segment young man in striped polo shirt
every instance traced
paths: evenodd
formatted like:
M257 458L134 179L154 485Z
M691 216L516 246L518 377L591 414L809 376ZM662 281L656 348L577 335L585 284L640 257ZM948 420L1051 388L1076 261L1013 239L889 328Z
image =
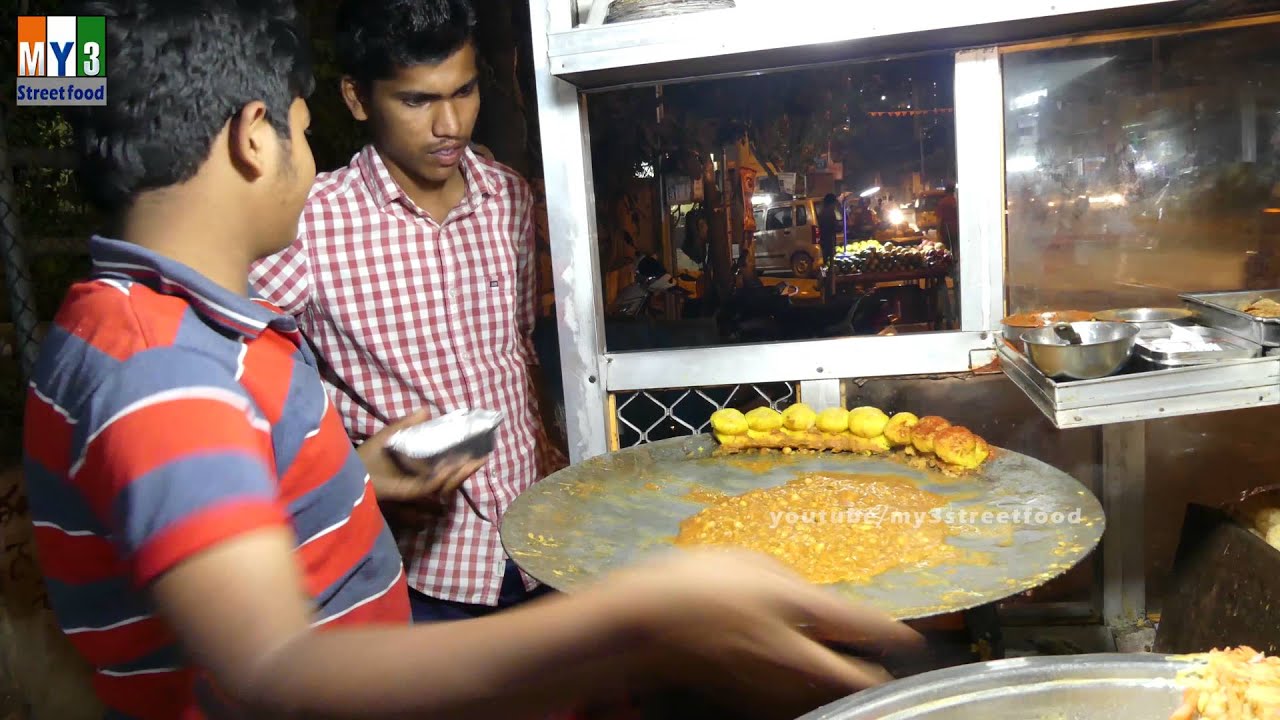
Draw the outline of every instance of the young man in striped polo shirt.
M190 0L182 4L119 0L80 11L108 17L109 104L76 111L74 122L86 193L114 217L113 237L92 239L93 275L71 288L42 349L28 398L25 423L25 469L41 562L58 622L94 670L94 683L112 718L323 717L513 718L564 707L635 681L644 684L691 659L728 675L763 665L772 680L845 692L881 676L834 654L796 628L816 628L842 639L912 640L915 634L885 618L849 606L757 558L692 554L624 573L593 589L466 623L411 627L404 570L375 498L378 487L411 497L414 478L383 475L381 434L353 451L293 318L248 295L248 267L290 243L314 170L305 134L310 76L292 8L282 0Z

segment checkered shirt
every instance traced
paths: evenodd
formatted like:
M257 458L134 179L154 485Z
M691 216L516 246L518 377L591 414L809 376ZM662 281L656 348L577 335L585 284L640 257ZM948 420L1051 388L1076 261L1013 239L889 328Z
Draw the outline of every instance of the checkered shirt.
M347 167L319 176L302 215L296 242L284 252L255 264L250 282L262 296L294 316L322 359L336 405L352 439L359 442L395 420L424 407L436 416L458 409L491 409L505 414L490 461L455 496L451 511L413 538L402 538L410 586L432 597L463 603L497 605L506 558L497 532L503 514L518 494L563 461L548 447L528 367L537 363L530 336L537 312L533 201L528 185L510 169L466 151L461 164L467 187L463 201L438 223L401 191L372 145L355 155ZM527 589L537 583L524 575Z

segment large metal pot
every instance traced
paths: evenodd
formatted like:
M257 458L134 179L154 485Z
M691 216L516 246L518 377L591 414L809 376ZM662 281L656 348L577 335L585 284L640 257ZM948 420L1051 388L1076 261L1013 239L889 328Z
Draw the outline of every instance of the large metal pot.
M1111 653L1101 654L1010 659L958 666L902 679L851 696L804 715L799 720L1165 720L1180 706L1182 693L1175 683L1176 674L1189 666L1189 661L1148 653L1129 654Z
M1110 376L1121 369L1131 357L1136 340L1141 331L1137 325L1128 323L1073 322L1027 331L1022 336L1026 354L1031 363L1049 378L1061 380L1087 380ZM1073 332L1079 336L1079 344L1074 344L1065 337Z

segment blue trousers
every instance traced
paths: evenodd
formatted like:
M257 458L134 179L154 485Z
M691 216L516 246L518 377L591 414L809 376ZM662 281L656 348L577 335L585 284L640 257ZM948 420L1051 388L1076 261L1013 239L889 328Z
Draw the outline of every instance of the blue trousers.
M549 587L542 585L529 592L524 587L521 576L514 562L508 559L506 563L497 606L469 604L437 599L410 588L409 594L413 623L420 623L463 620L485 616L553 592Z

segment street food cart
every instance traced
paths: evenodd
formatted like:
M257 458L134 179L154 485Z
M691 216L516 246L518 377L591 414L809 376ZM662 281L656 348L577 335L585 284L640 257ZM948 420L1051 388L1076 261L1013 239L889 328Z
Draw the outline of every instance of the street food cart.
M818 17L840 18L849 5L833 0L799 13L773 13L742 0L736 8L615 24L588 25L570 0L532 0L531 10L570 451L574 473L599 486L587 495L606 521L620 507L607 500L633 482L621 468L660 467L672 453L705 450L707 422L678 422L687 438L652 443L658 423L635 423L626 412L640 402L666 411L696 403L710 414L743 395L780 410L798 399L816 408L873 405L956 417L1017 457L1044 464L1060 491L1070 478L1099 499L1106 529L1098 551L1063 578L1006 576L1006 590L974 599L995 606L1003 623L1093 622L1148 648L1188 501L1219 503L1260 483L1276 457L1275 407L1280 404L1280 354L1262 337L1236 357L1138 367L1130 344L1121 367L1087 381L1054 376L1003 323L1013 315L1044 311L1081 311L1090 319L1107 308L1186 307L1190 325L1231 332L1230 319L1254 328L1249 319L1225 318L1217 292L1263 290L1239 268L1255 267L1263 238L1274 240L1280 198L1227 190L1218 204L1191 200L1190 178L1215 163L1241 164L1256 174L1260 156L1276 157L1275 39L1280 29L1275 3L1066 0L965 4L925 0L905 12L876 14L856 22L813 22ZM606 346L603 329L586 105L594 92L799 67L900 57L941 49L953 54L959 221L956 276L959 327L945 332L617 353ZM1205 211L1233 217L1232 233L1256 244L1231 244L1198 223ZM1207 142L1217 149L1193 171L1176 163ZM662 512L635 517L635 528L648 528ZM1139 682L1150 666L1120 669ZM598 541L621 543L616 527ZM1032 601L1006 599L1029 589Z

